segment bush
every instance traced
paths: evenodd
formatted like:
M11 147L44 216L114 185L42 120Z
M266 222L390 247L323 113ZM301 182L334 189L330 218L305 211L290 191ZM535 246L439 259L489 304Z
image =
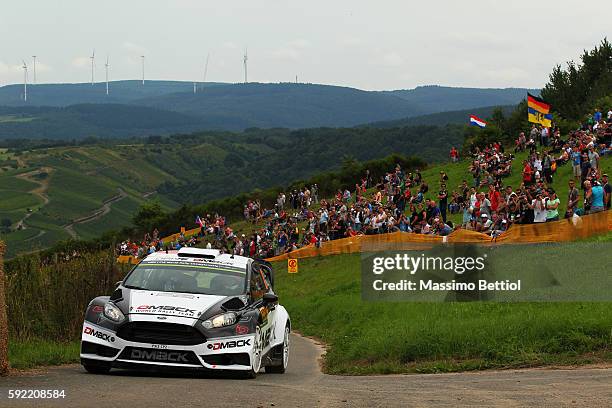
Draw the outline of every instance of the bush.
M6 266L6 293L10 337L22 339L40 338L64 341L78 338L82 325L85 309L91 299L97 296L107 294L114 288L114 283L122 278L123 274L127 271L123 265L117 264L113 251L84 252L67 261L62 259L64 255L56 254L54 259L42 261L39 255L24 256L17 258Z

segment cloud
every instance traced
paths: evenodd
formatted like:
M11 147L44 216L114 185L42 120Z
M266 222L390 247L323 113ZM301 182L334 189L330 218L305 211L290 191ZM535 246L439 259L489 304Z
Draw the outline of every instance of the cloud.
M23 67L20 63L19 65L15 64L8 64L0 61L0 75L10 75L23 72L22 71L22 67Z
M400 66L404 64L404 58L398 53L394 51L386 53L382 56L381 61L381 62L383 66L392 67L396 67Z
M505 68L497 69L485 71L485 75L489 78L493 80L498 81L501 83L510 83L515 82L519 80L531 80L529 73L523 69L518 67L507 67Z
M302 49L311 47L311 42L305 39L296 39L290 42L289 41L289 45L293 47Z
M290 47L282 47L276 49L272 51L272 56L279 59L296 61L300 58L301 54L297 49Z
M311 47L311 43L307 40L303 39L296 39L286 43L280 47L276 48L271 52L272 56L278 59L285 60L296 61L300 59L304 50Z
M222 44L223 49L224 48L225 48L229 49L234 50L238 48L237 44L231 41L227 41Z
M128 53L132 53L138 55L138 57L147 53L147 49L144 47L140 45L136 44L132 42L127 41L122 44L122 48L128 52Z
M82 68L87 67L91 65L91 61L90 57L86 57L80 56L82 57L77 57L72 60L71 63L72 66L78 68Z

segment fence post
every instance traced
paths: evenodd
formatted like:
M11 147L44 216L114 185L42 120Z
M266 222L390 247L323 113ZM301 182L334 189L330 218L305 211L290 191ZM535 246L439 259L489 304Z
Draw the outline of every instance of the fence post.
M5 246L1 240L0 243L0 376L4 376L8 374L9 363L8 360L8 323L6 306L5 283L4 267L3 258Z

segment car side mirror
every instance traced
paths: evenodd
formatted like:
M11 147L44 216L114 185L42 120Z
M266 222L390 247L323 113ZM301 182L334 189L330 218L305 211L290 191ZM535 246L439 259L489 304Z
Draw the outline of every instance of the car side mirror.
M119 282L118 280L115 284L116 287L120 286L123 282L121 279Z
M264 304L273 304L278 302L278 297L276 294L272 293L265 293L263 296L263 300Z

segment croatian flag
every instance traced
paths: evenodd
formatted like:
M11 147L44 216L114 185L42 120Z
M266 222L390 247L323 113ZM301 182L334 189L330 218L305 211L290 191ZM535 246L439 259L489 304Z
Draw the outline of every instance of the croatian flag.
M488 123L474 115L470 115L470 125L474 126L478 126L481 128L485 128L487 124Z

